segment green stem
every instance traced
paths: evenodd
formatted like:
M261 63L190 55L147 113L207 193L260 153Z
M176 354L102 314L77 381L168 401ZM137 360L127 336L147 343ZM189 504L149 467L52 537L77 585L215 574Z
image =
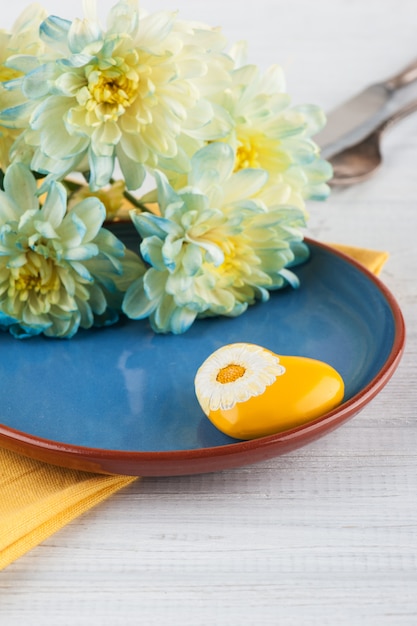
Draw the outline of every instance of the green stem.
M65 179L62 181L65 186L67 189L71 194L79 190L82 186L82 185L73 181L66 179Z
M88 185L90 181L90 172L89 170L85 172L81 172L82 175L87 183Z
M123 193L124 196L134 207L139 209L144 212L149 212L149 210L146 206L146 205L140 202L140 201L127 191L125 190Z
M62 183L65 187L67 191L67 195L68 201L72 198L77 191L83 187L83 185L74 181L68 180L69 179L64 179L63 178Z
M124 190L123 195L129 202L134 207L139 209L144 212L149 212L149 210L145 204L141 202L134 196L126 190ZM70 180L65 179L63 182L66 186L71 195L72 194L80 189L83 185ZM82 175L88 184L89 178L89 172L83 172ZM115 179L111 178L109 182L112 184L116 183ZM0 185L2 181L0 176Z
M134 196L129 192L126 190L124 190L123 193L124 196L134 207L139 209L144 212L149 212L149 209ZM111 178L109 183L113 184L116 182L115 179Z

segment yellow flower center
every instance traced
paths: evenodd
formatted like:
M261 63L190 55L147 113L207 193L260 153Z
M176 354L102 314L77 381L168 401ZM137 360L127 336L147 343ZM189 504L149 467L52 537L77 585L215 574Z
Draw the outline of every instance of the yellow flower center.
M38 296L50 296L52 292L57 292L60 288L60 280L53 262L49 259L44 259L31 252L27 262L24 266L15 269L11 274L9 292L9 296L17 295L21 301L26 301L32 293Z
M91 110L98 104L104 104L116 109L121 106L124 110L128 108L137 97L139 85L139 77L133 72L130 77L126 73L113 69L106 72L97 70L90 73L88 87L91 97L88 105Z
M216 241L217 245L221 248L224 254L224 262L211 270L216 273L218 277L223 277L227 282L232 281L235 287L239 287L243 285L244 278L248 275L252 262L256 261L253 257L253 255L246 245L244 234L237 236L230 236L220 241Z
M237 149L236 156L234 172L238 171L242 169L251 168L260 168L259 155L259 149L255 142L251 139L247 138L242 141Z
M236 153L234 172L247 168L264 169L269 172L284 172L291 164L291 158L287 150L283 150L281 144L280 140L269 136L262 132L250 131L245 129L238 133L238 145Z
M246 370L242 365L231 363L224 367L219 370L216 377L216 381L222 384L225 384L233 382L240 378L245 374Z
M7 67L4 65L0 65L0 82L5 82L16 78L22 75L20 71Z
M218 246L222 248L224 254L224 261L217 269L220 274L228 275L236 270L236 265L238 265L238 261L237 257L236 248L232 241L224 242Z

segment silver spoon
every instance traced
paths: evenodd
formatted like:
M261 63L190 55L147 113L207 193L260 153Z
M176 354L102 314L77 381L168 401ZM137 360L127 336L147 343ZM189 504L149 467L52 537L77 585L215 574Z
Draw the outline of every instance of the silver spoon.
M401 108L381 123L370 133L366 137L356 144L345 149L329 158L328 161L333 165L333 178L328 182L332 186L348 186L365 180L371 176L379 167L382 163L382 156L380 147L382 134L395 123L403 119L417 110L417 100L414 100Z

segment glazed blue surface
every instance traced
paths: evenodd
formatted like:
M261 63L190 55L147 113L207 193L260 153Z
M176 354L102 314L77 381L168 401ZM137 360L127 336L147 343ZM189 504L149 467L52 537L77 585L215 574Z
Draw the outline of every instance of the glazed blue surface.
M344 379L346 387L345 399L351 398L373 379L385 362L393 345L395 326L390 306L376 284L353 265L329 251L313 244L309 261L295 270L302 282L298 290L290 288L274 293L268 303L255 305L238 319L219 318L197 321L187 333L181 336L154 335L146 321L133 322L124 320L114 327L80 333L69 341L41 338L19 341L5 333L0 336L1 361L0 368L0 423L28 434L62 443L111 450L151 451L196 449L223 445L235 441L217 431L203 414L194 395L194 376L198 367L211 352L227 343L250 342L262 345L279 354L306 356L322 360L336 368Z

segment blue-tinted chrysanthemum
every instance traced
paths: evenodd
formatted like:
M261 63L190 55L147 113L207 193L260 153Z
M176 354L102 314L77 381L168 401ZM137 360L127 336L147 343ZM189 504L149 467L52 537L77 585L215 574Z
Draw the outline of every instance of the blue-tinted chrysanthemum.
M39 5L29 5L16 21L11 31L0 31L0 105L2 109L14 109L24 104L26 99L20 91L6 88L22 75L21 71L7 66L7 61L16 55L30 55L33 61L32 70L38 63L38 56L44 53L44 45L39 36L39 26L46 16L46 12ZM10 159L9 153L12 146L18 138L22 131L12 119L0 120L0 168L4 170L8 166ZM27 146L26 150L30 150Z
M196 318L215 315L237 316L258 298L262 300L268 299L270 290L277 289L289 283L296 285L297 279L287 266L309 254L302 242L301 228L305 225L305 213L298 208L285 205L265 204L262 195L268 176L264 170L246 169L233 173L235 155L230 146L222 143L213 143L197 152L193 159L187 187L177 191L172 188L163 175L158 175L158 191L161 216L132 213L132 219L142 239L141 252L149 267L143 276L132 283L125 295L123 310L130 318L139 319L149 316L152 327L159 332L183 333Z
M314 135L325 125L325 117L322 110L314 105L291 106L290 98L285 88L285 80L281 68L272 65L264 74L254 65L239 65L236 61L237 67L231 72L232 86L218 94L217 100L228 112L233 122L233 129L226 139L235 150L235 171L246 168L261 168L269 172L269 182L274 185L278 200L293 205L304 207L306 198L323 200L329 195L329 188L326 183L332 176L331 166L320 155L318 146L314 142Z
M187 157L180 145L184 139L207 141L224 136L229 130L229 117L207 99L208 83L215 81L216 90L230 78L226 68L230 60L219 54L225 43L218 31L192 25L178 20L174 12L161 12L149 15L138 11L135 0L122 0L110 11L106 28L101 26L95 14L94 2L85 3L89 13L84 20L77 19L72 22L51 16L41 24L41 38L54 53L56 60L48 62L33 70L31 57L15 57L8 64L24 75L20 82L16 80L9 88L18 89L25 95L26 101L22 106L0 112L0 120L26 128L22 138L35 150L30 168L60 179L72 171L90 171L90 187L95 190L106 185L111 177L117 160L128 188L137 189L145 178L145 167L156 168L160 160L177 170L188 166ZM207 70L212 58L214 62Z
M23 164L14 164L7 169L4 181L4 191L0 191L0 326L9 329L17 338L41 334L56 337L70 337L80 328L89 328L95 325L107 325L117 321L123 293L129 283L143 273L142 265L136 255L125 252L123 244L112 234L101 227L105 216L104 205L96 198L85 199L67 212L66 191L60 183L52 183L43 204L39 204L35 179Z

